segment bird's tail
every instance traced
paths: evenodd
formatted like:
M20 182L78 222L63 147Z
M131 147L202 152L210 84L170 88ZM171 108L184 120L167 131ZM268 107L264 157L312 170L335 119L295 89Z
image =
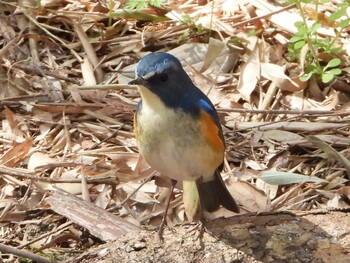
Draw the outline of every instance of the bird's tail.
M230 211L238 213L239 212L239 208L236 202L226 187L224 182L220 174L219 170L217 170L214 175L214 180L206 182L201 182L197 183L198 188L200 197L201 203L204 209L209 212L213 212L217 210L221 205Z

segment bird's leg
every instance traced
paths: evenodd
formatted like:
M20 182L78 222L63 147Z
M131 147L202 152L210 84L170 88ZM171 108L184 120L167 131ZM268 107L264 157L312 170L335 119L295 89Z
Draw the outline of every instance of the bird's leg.
M161 223L159 227L158 234L159 239L162 243L164 241L163 236L164 228L166 224L167 215L169 207L172 194L174 190L175 186L177 182L176 180L171 179L171 185L169 195L167 197L166 202L166 206L162 219Z
M202 197L204 193L203 193L201 185L203 182L203 178L201 177L196 181L199 197L199 215L200 229L200 233L199 238L201 239L205 230L205 225L206 221L204 215L204 208L203 197Z

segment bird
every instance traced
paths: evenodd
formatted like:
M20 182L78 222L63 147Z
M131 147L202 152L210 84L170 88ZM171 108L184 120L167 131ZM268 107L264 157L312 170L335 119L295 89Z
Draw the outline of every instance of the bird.
M239 213L239 207L225 185L220 173L223 167L225 148L225 142L223 132L216 109L210 100L193 82L182 66L180 61L174 56L165 52L155 52L145 55L137 64L135 72L136 78L129 83L137 86L141 99L138 103L134 117L134 131L139 151L149 165L156 170L163 176L170 178L172 182L163 217L158 232L161 241L170 201L170 196L177 182L195 182L199 196L200 221L204 222L203 211L214 212L221 206L233 212Z

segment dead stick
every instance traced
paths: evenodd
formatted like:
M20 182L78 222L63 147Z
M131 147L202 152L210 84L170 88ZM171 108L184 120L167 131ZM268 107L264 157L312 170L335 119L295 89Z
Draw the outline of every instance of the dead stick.
M42 177L36 176L29 172L25 171L19 171L16 169L0 165L0 174L6 174L11 176L18 177L24 179L29 179L34 181L38 181L52 183L81 183L81 179L79 178L52 178ZM106 177L100 178L96 177L90 178L86 178L88 184L89 183L94 184L94 183L99 184L103 183L104 184L117 185L118 181L116 177L112 176L108 177Z
M7 253L12 254L19 257L24 257L30 259L39 263L52 263L56 261L54 261L41 256L25 250L21 250L14 247L9 246L2 244L0 244L0 251L3 253Z
M281 114L302 115L300 116L307 115L313 115L332 116L334 115L339 116L350 115L350 111L335 111L315 110L307 110L303 111L297 110L260 110L248 109L228 108L218 108L217 110L221 112L235 112L242 113L259 114L263 113L268 114L272 114L276 115Z
M40 236L29 241L24 244L17 246L17 249L21 249L38 241L51 235L56 233L61 230L67 228L75 223L70 221L60 226L55 229Z
M233 29L234 28L245 25L249 23L250 23L266 18L279 13L290 9L296 6L294 5L296 4L291 4L287 6L272 12L267 14L256 17L253 18L245 21L239 22L235 24L232 25Z

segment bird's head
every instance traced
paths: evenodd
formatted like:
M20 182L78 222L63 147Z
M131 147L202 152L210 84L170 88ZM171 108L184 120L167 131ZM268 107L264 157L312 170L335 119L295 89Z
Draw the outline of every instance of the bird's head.
M170 54L162 52L158 52L149 54L142 58L138 64L136 70L136 79L130 82L129 84L134 84L139 85L139 90L143 100L150 100L154 101L156 98L161 100L166 106L176 107L180 107L186 97L190 94L192 90L196 88L182 67L181 63L177 58Z

